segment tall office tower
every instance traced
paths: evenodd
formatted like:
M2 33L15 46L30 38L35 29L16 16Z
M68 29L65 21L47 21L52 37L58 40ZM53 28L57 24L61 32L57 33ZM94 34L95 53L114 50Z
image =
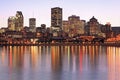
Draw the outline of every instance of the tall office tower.
M31 33L32 32L36 32L36 18L30 18L29 21L29 25Z
M12 16L8 18L8 29L14 31L15 29L15 25L16 17L14 16Z
M15 27L16 31L21 31L22 30L24 25L23 26L24 22L24 18L23 15L21 11L17 11L16 16L16 20Z
M56 7L54 8L52 8L51 11L51 26L52 30L59 31L62 29L62 8Z

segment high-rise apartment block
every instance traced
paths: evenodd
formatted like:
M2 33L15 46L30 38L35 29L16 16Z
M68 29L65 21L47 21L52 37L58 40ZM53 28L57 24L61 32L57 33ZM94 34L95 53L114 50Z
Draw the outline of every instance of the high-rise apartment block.
M62 8L56 7L54 8L52 8L51 11L51 26L52 30L60 31L62 28Z
M31 32L35 32L36 30L36 19L34 18L30 18L29 20L29 24L30 30Z

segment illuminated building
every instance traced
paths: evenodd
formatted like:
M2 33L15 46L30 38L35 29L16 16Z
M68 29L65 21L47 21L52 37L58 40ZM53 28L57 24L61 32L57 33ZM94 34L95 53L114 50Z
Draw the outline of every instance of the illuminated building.
M68 17L68 21L63 21L63 30L68 33L69 33L69 37L70 35L71 37L79 34L84 34L84 31L85 21L81 20L80 21L80 17L75 15L71 15L73 16Z
M101 34L100 25L96 18L94 18L94 15L90 20L87 25L87 26L86 30L87 28L86 32L87 31L89 35L97 35Z
M15 25L16 17L12 16L8 18L8 29L14 31L15 29Z
M101 31L104 33L105 33L106 38L111 38L112 36L112 30L111 25L112 24L108 23L106 24L101 27Z
M7 28L2 27L0 30L0 33L3 33L7 31L9 29Z
M69 23L70 27L69 25L70 29L69 28L70 33L72 29L73 30L75 34L76 31L76 34L84 34L84 28L85 22L81 20L80 21L80 17L75 15L70 16L68 19Z
M51 25L52 31L60 31L62 28L62 8L56 7L54 8L52 8L51 11Z
M21 11L17 11L16 16L12 16L8 18L8 29L10 30L17 31L21 31L23 29L24 19L23 15Z
M23 15L21 11L17 11L16 16L15 29L17 31L21 31L22 30L24 25L23 26L24 22L24 18Z
M29 21L29 25L31 33L32 32L36 32L36 19L34 18L30 18Z
M61 23L63 23L63 31L68 33L69 31L69 21L65 20Z

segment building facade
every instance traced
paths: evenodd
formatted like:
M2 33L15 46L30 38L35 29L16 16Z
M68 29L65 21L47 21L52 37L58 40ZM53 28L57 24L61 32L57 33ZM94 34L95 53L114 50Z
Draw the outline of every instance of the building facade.
M68 21L63 21L63 30L68 33L69 33L70 38L71 37L76 35L80 35L84 34L84 30L85 22L84 20L80 20L80 17L75 15L71 15L73 16L68 17Z
M8 29L14 31L15 29L15 25L16 17L14 16L12 16L8 18Z
M31 32L36 32L36 18L30 18L29 21L29 27Z
M65 20L62 22L63 26L63 31L67 33L69 33L69 21Z
M51 11L51 26L52 30L60 31L62 28L62 8L56 7L54 8L52 8Z
M21 11L17 11L16 16L12 16L8 18L8 29L10 30L17 31L21 31L22 30L24 25L23 26L24 22L24 18L23 15Z
M23 15L21 11L17 11L16 16L15 29L17 31L21 31L23 29L24 25L24 19Z
M105 38L109 38L113 37L113 32L111 26L111 25L112 24L108 23L104 25L102 25L101 29L102 33L106 34L105 35Z
M86 31L86 33L89 35L100 35L101 34L101 30L100 27L101 27L97 19L95 17L94 19L94 15L89 21L89 23L88 21L86 28L87 26Z

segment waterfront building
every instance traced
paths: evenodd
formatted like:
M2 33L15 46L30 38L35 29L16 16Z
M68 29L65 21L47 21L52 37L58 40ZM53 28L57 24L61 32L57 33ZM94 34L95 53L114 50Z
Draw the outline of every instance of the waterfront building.
M31 33L32 32L36 32L36 18L30 18L29 21L29 25Z
M69 32L72 33L73 31L74 36L80 34L84 34L84 30L85 22L81 20L80 21L80 17L75 15L71 15L73 16L68 17L69 25Z
M7 38L17 39L21 39L23 37L23 33L20 31L6 31L5 33L7 36Z
M23 29L24 23L24 19L23 15L21 11L17 11L16 14L15 29L17 31L21 31Z
M16 17L14 16L12 16L8 18L8 29L14 31L15 29L15 25Z
M23 33L20 31L12 31L8 30L4 33L6 36L6 38L5 38L8 42L8 43L12 44L13 43L18 43L22 42L23 37Z
M0 30L0 33L3 33L7 31L9 29L7 28L2 27Z
M75 15L70 16L68 17L68 21L63 21L63 30L68 33L69 33L70 38L71 37L75 36L79 34L80 35L84 34L85 21L84 20L80 20L80 17Z
M67 20L63 20L62 25L63 23L63 30L64 32L69 33L69 21Z
M45 24L41 24L41 31L42 33L46 33L46 25Z
M23 32L29 32L30 28L28 26L24 26L23 30L25 31Z
M93 16L89 21L87 24L85 30L86 28L85 32L86 31L85 33L88 35L96 36L101 35L101 29L100 28L101 26L96 18Z
M37 33L41 33L41 29L42 31L41 27L36 27L36 31Z
M63 30L62 29L62 8L56 7L54 8L52 8L51 11L51 29L53 33L54 34L56 34L53 36L57 36L59 31Z
M16 16L12 16L8 18L8 29L14 31L21 31L23 29L24 19L23 15L21 11L17 11L16 14Z
M101 30L105 35L105 38L111 38L113 36L113 32L111 26L111 25L112 24L108 23L104 25L102 25Z
M115 27L110 27L112 28L113 36L118 36L116 35L120 34L120 26L113 26Z

